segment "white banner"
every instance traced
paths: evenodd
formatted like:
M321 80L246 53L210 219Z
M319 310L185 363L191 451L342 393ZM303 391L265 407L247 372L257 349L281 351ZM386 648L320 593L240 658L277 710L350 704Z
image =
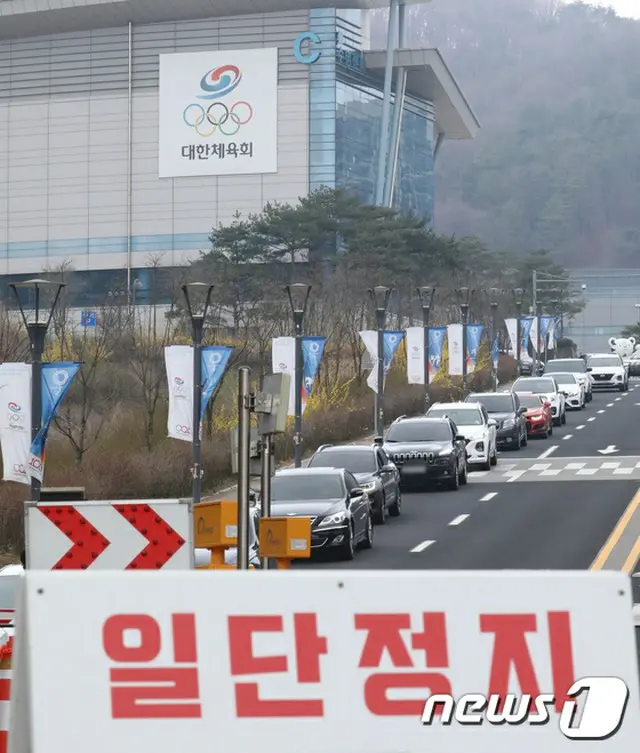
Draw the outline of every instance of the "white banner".
M278 69L278 48L261 48L246 50L225 50L159 55L159 178L277 173Z
M535 315L532 319L530 334L530 340L534 350L538 356L539 354L539 348L538 323L538 319Z
M31 480L26 471L31 449L31 365L24 363L5 363L0 365L0 387L2 399L2 419L0 425L0 434L3 464L3 480L30 485Z
M169 396L168 423L168 436L174 438L189 442L193 441L193 350L191 346L174 345L165 347L165 363L167 375Z
M288 415L292 417L295 415L295 337L278 337L272 339L272 367L273 373L282 373L287 374L291 377L290 382L290 389Z
M407 375L409 384L424 384L424 361L425 357L424 342L424 327L409 327L406 331L407 365Z
M505 324L508 334L510 342L510 347L509 351L513 353L514 357L517 352L517 342L518 338L517 333L518 327L516 318L505 318Z
M548 337L548 348L551 350L555 350L556 346L556 339L555 335L556 327L556 323L554 319L550 325L547 337Z
M377 361L378 355L377 338L378 336L376 331L372 330L358 332L361 338L373 366L367 378L367 384L375 394L377 391Z
M600 753L633 753L640 738L638 668L628 576L619 572L354 572L285 572L259 577L249 572L78 572L27 571L19 585L9 741L9 753L112 753L118 751L161 753L189 750L247 753L258 747L261 753L423 753L430 750L440 753L572 753L580 742L595 738ZM471 716L483 724L462 724L457 715L448 723L421 724L426 698L431 695L513 695L516 709L528 708L526 696L545 699L524 719L509 701L502 721L475 700ZM609 677L626 693L604 694L596 680ZM569 690L588 688L587 700L571 698ZM62 615L74 615L61 630L51 629ZM598 678L586 686L584 678Z
M450 324L447 329L448 333L449 374L451 376L461 376L463 373L463 324Z

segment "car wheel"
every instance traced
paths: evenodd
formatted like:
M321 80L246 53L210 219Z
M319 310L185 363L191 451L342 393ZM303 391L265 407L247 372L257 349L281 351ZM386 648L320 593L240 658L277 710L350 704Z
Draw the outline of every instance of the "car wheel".
M374 521L376 525L383 525L386 521L387 510L386 505L386 495L383 493L381 497L381 502L379 507L375 509L374 517Z
M528 445L528 435L526 430L525 428L523 435L522 442L522 446L525 447Z
M566 425L566 412L567 411L563 412L561 419L561 425Z
M494 449L493 455L491 456L490 461L491 466L496 466L498 461L497 456L497 449Z
M340 559L344 561L350 561L354 559L355 555L355 535L354 531L353 526L350 526L350 533L348 541L342 546L340 553Z
M552 436L553 434L553 420L549 423L548 432L548 436Z
M463 469L460 475L459 476L459 484L462 485L466 485L468 481L468 471L466 462L465 461Z
M372 517L370 514L367 519L367 527L366 531L365 536L361 544L361 549L372 549L374 542L374 529Z
M489 457L486 462L482 464L481 469L481 470L486 471L487 471L491 470L492 464L491 457Z
M517 451L521 450L522 446L522 437L520 432L518 432L518 435L516 443L514 446L514 450Z
M556 426L561 426L562 424L562 419L560 418L557 418L553 419L553 425Z
M626 386L622 385L619 388L620 393L625 391L625 387Z
M389 515L392 517L396 517L400 516L401 512L402 502L402 495L400 487L398 487L397 496L396 500L389 508Z
M452 478L448 480L447 485L450 490L455 491L459 489L460 484L459 471L457 465Z

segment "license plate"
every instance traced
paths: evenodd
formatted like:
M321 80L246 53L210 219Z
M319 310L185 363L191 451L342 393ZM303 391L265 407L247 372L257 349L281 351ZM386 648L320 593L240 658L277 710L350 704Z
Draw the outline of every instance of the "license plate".
M415 466L408 465L403 468L404 473L413 475L418 474L424 474L426 470L424 466L420 466L414 465Z

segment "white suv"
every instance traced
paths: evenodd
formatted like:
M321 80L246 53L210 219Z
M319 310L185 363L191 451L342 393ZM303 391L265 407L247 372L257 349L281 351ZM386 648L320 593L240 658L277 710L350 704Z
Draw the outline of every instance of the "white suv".
M590 354L588 357L588 364L593 382L593 387L603 389L617 389L625 392L628 388L628 370L625 366L622 359L618 354L608 354Z
M585 390L586 402L591 402L593 381L591 377L590 371L585 359L581 358L568 358L566 359L552 359L547 362L544 367L544 375L554 376L555 373L574 373L576 377Z
M461 435L465 436L466 444L467 462L468 466L479 465L482 470L490 470L492 466L497 465L497 422L490 417L482 404L475 402L465 403L434 403L427 412L428 417L447 417L452 420Z
M512 386L511 391L518 393L530 393L539 395L543 397L551 403L551 409L553 424L557 426L566 424L566 403L565 396L561 391L556 381L551 374L540 377L521 377L516 380Z

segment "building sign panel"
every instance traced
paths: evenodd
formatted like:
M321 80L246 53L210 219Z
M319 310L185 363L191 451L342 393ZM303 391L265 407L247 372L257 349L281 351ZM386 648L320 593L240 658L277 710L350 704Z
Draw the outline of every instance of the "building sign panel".
M169 54L160 54L159 115L159 178L277 173L277 116L278 48L261 49Z

